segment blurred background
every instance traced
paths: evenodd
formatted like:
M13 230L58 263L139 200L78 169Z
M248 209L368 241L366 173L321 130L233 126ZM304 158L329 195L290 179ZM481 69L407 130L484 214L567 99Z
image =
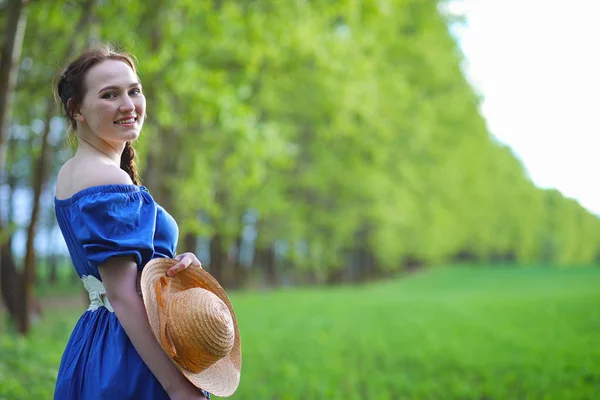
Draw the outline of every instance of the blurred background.
M192 251L231 294L242 335L243 357L242 382L233 399L600 399L600 192L596 188L600 57L595 49L600 29L591 25L598 6L592 1L408 0L271 1L183 0L114 1L110 0L0 0L0 291L0 399L51 399L61 353L87 301L55 221L53 200L56 171L74 152L65 142L66 124L52 96L52 80L65 63L90 44L108 41L136 55L149 115L137 146L143 184L180 224L179 252Z

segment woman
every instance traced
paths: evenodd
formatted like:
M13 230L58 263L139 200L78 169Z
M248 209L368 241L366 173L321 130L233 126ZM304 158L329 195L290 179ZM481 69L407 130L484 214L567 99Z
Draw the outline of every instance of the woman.
M152 259L160 257L176 258L179 262L167 271L169 276L188 268L202 268L193 253L185 253L175 256L178 233L176 221L156 203L146 189L139 185L134 158L135 152L131 142L139 138L146 112L146 103L134 63L129 55L117 52L105 46L86 51L67 66L58 79L55 90L69 122L69 135L76 136L78 147L75 155L63 165L58 174L55 202L56 216L74 265L90 295L90 306L77 323L62 358L55 390L55 400L132 399L204 399L210 397L208 393L197 388L175 367L152 334L142 300L137 289L138 275L145 264Z

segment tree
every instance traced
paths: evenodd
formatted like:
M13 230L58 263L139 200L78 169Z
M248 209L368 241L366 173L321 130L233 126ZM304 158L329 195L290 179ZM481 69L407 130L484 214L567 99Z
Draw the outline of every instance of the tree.
M4 185L7 146L8 142L18 72L24 35L26 27L27 16L26 9L28 0L9 0L7 8L5 33L0 58L0 185ZM4 223L0 220L0 244L1 248L0 259L0 278L3 297L9 313L21 323L27 319L25 306L17 300L19 281L18 274L12 256L12 252Z

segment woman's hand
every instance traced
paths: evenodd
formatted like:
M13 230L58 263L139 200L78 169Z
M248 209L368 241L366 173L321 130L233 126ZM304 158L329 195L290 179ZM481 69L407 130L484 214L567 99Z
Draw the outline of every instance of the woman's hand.
M189 267L198 267L202 268L200 261L196 257L193 253L188 252L177 255L173 258L179 261L179 262L170 268L167 272L167 276L172 276L177 273L186 269Z

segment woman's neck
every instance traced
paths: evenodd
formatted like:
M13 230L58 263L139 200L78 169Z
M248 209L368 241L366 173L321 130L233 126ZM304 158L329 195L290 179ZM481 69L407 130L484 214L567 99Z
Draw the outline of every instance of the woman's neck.
M81 155L90 154L94 154L99 156L120 167L121 156L124 148L124 144L118 148L94 135L77 134L78 145L77 154Z

